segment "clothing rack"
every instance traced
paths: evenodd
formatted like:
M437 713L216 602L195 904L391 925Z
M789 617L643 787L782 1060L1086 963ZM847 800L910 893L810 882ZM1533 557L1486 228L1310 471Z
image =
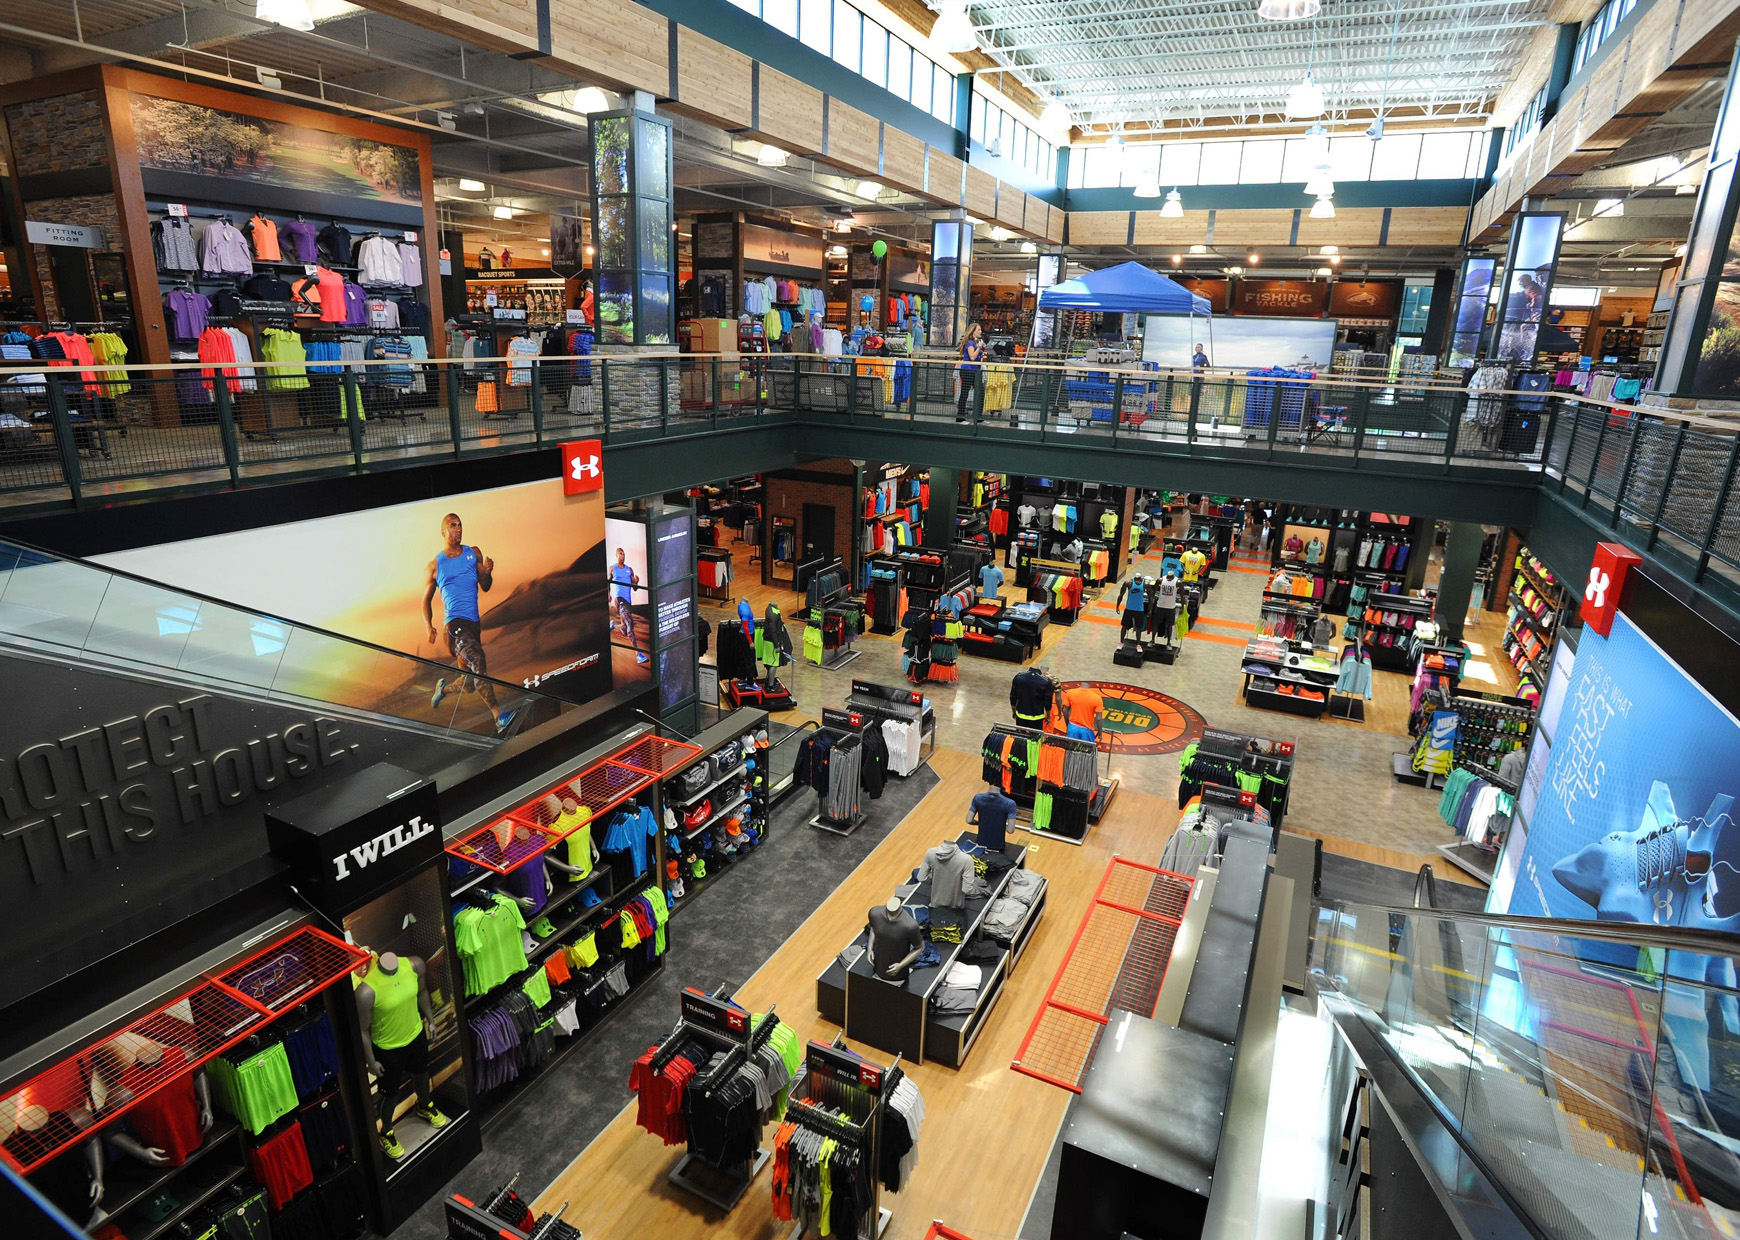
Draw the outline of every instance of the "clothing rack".
M1291 782L1295 760L1295 746L1293 742L1233 732L1223 729L1207 728L1196 744L1195 756L1217 758L1233 764L1243 773L1266 778L1282 785L1280 793L1272 797L1268 807L1272 827L1279 828L1289 803ZM1187 801L1190 781L1187 775L1180 787L1180 807Z
M793 1084L785 1119L857 1148L870 1167L871 1207L864 1215L855 1240L878 1240L892 1218L892 1209L882 1206L880 1179L876 1171L880 1155L881 1123L884 1101L900 1079L900 1053L886 1069L847 1051L843 1032L828 1043L812 1041L807 1044L802 1075ZM802 1220L796 1221L784 1240L800 1240L805 1230Z
M687 987L680 996L680 1017L666 1044L673 1052L666 1055L664 1047L653 1059L654 1070L661 1070L674 1055L679 1037L693 1038L727 1050L727 1057L702 1085L699 1078L691 1088L712 1089L716 1081L732 1075L765 1043L777 1024L773 1006L753 1028L746 1012L728 1003L724 986L709 994ZM731 1211L772 1156L768 1149L758 1148L751 1159L734 1166L718 1168L690 1149L667 1174L668 1181L722 1210ZM712 1174L696 1172L705 1166Z
M843 817L832 816L827 809L827 793L818 792L818 811L808 825L841 836L849 836L868 819L868 813L854 795L853 812ZM865 726L861 720L855 722L851 713L833 708L824 708L818 730L838 738L852 738L862 750ZM849 783L855 794L859 786L859 777L855 772ZM835 759L830 757L830 770Z
M854 678L846 700L846 709L871 721L892 720L919 728L920 740L918 767L927 764L936 747L936 730L934 713L924 706L922 692ZM897 772L891 762L889 773L904 778L914 772Z
M1023 741L1037 741L1042 746L1054 746L1078 754L1092 754L1095 768L1094 785L1088 802L1088 823L1095 824L1101 820L1121 785L1121 778L1110 773L1111 750L1099 750L1097 742L1013 724L996 723L992 728L992 735L1010 737ZM1033 811L1039 781L1034 773L1034 791L1006 790L1006 794L1017 803L1018 811L1012 822L1016 829L1079 846L1086 838L1079 838L1033 826Z

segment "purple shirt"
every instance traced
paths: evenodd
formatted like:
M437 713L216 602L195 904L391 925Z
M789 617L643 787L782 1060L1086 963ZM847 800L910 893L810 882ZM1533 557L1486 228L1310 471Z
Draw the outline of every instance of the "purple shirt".
M367 310L368 293L358 285L345 280L344 285L344 293L346 305L345 325L366 326L369 321Z
M201 294L181 289L174 289L166 297L166 307L170 315L172 336L177 339L192 340L198 338L206 325L206 319L211 304L209 299Z
M293 261L314 262L318 259L317 231L313 223L301 219L280 224L279 233L282 251Z
M222 221L215 221L206 227L201 237L200 246L202 270L208 274L251 274L253 268L252 257L245 238L234 226Z

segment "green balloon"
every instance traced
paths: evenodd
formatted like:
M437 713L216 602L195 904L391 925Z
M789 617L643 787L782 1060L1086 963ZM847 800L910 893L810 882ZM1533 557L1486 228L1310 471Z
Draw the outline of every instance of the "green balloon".
M878 260L885 258L888 248L886 242L881 240L876 240L872 246L872 250L874 257Z

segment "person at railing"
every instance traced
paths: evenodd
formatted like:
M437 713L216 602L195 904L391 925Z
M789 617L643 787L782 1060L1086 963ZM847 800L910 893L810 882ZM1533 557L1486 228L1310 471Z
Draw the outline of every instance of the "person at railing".
M1207 369L1211 364L1210 360L1202 343L1197 343L1194 347L1194 352L1191 363L1193 370Z
M961 354L959 393L957 401L957 423L966 422L966 410L980 366L985 357L986 347L983 342L981 325L976 322L970 325L962 343Z

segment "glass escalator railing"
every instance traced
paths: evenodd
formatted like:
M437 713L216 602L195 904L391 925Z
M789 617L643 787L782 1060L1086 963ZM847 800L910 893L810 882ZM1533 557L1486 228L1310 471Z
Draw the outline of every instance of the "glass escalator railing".
M1740 1235L1740 1004L1737 998L1734 937L1700 932L1655 932L1651 927L1485 916L1436 910L1331 905L1318 911L1312 968L1320 990L1336 992L1406 1070L1485 1171L1550 1240L1644 1240L1657 1235L1712 1240Z
M0 539L0 644L111 670L164 676L208 691L357 713L476 748L486 747L573 707L570 703L502 682L460 677L453 666L424 660L91 564ZM509 719L503 728L479 689L486 682ZM435 702L436 681L445 680L449 689Z

